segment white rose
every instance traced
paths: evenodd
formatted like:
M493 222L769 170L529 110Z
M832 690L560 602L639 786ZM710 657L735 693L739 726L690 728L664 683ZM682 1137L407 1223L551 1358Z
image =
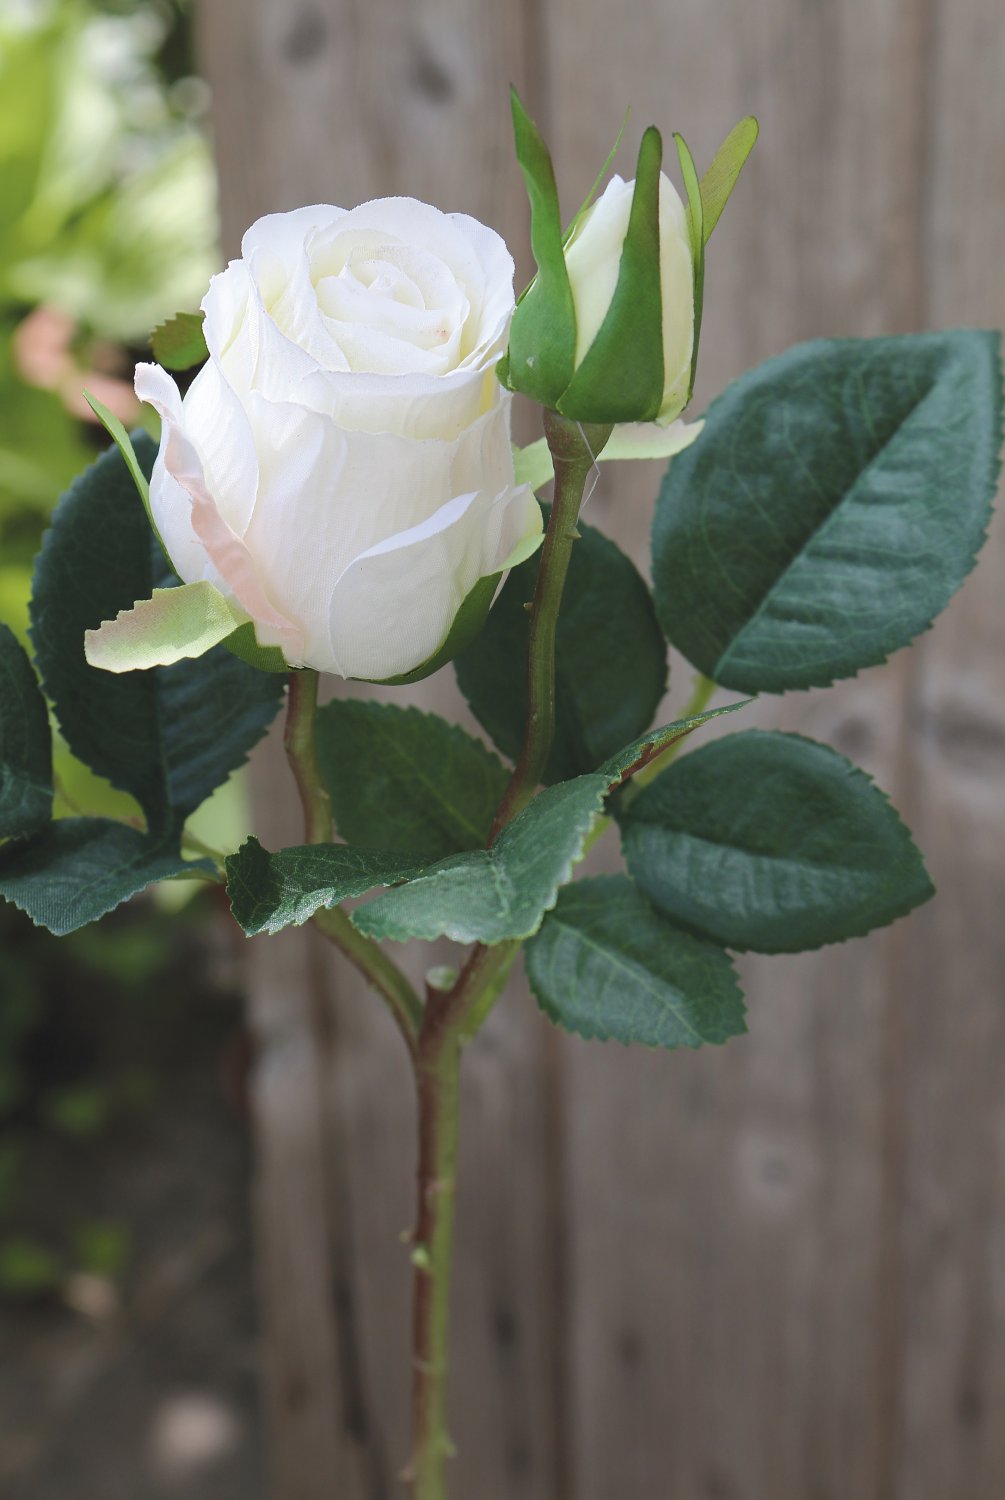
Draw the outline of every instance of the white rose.
M136 392L162 416L162 438L150 488L152 515L182 581L211 581L253 621L259 644L279 646L289 662L348 677L382 680L410 673L441 650L462 603L478 583L531 552L541 532L540 509L529 488L516 486L510 442L510 399L495 377L513 307L513 262L501 237L475 220L402 197L344 209L318 205L262 218L244 235L241 257L213 280L203 304L209 358L182 400L172 378L156 364L137 368Z
M627 231L635 183L614 175L601 197L586 210L566 248L566 263L576 313L576 369L582 363L606 317L618 281L621 253ZM694 328L694 295L691 251L684 205L668 176L661 172L659 189L660 269L664 371L663 398L656 420L665 425L680 414L688 400Z

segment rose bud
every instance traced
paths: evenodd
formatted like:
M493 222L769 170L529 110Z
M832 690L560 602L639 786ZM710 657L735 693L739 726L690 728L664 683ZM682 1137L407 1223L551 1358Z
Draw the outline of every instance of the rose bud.
M288 663L352 678L384 681L420 676L442 663L481 624L502 571L534 550L541 532L541 511L530 489L515 482L510 437L510 398L495 378L513 307L512 260L500 235L468 216L448 214L409 198L390 198L346 210L321 205L262 218L244 236L241 257L213 280L203 304L209 358L182 399L172 378L156 364L137 368L136 390L162 417L162 439L150 486L150 510L170 559L184 583L207 580L223 594L239 619L252 622L259 647L278 647Z
M687 195L686 207L662 167L662 140L654 126L643 134L635 179L630 183L615 175L598 200L586 203L563 234L552 162L542 138L514 92L513 111L517 154L531 200L531 242L538 270L514 314L507 357L498 370L504 384L575 420L597 423L657 422L664 426L680 415L692 393L701 316L705 244L757 135L756 122L748 118L732 131L700 185L689 150L681 137L675 138Z

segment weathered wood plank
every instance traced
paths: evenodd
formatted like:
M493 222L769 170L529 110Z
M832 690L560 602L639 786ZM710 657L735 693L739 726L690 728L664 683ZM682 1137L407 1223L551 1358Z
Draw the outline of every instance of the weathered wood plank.
M751 1005L751 1036L718 1054L656 1058L570 1047L566 1059L568 1164L574 1287L569 1315L577 1496L582 1500L661 1494L776 1500L781 1496L877 1495L887 1442L889 1366L883 1347L898 1331L885 1312L897 1263L900 1118L886 1102L894 1062L887 940L882 936L815 956L744 963ZM745 179L711 245L698 407L748 364L814 334L876 333L919 325L922 266L918 235L925 38L917 7L881 5L635 6L619 13L552 0L552 98L563 176L587 180L625 101L634 105L636 129L651 119L684 129L702 161L737 117L753 109L764 132ZM749 717L831 739L897 790L905 667L898 661L834 692L763 703ZM651 481L633 475L597 512L621 536L629 515L640 549L651 508ZM577 79L603 57L603 104L585 98Z
M1005 577L1005 526L999 514L980 566L918 655L912 685L909 747L914 821L929 855L940 897L903 950L899 976L905 1108L900 1303L900 1410L892 1461L892 1492L901 1500L932 1500L949 1494L992 1500L1005 1488L1005 1431L999 1417L1005 1397L1005 961L1000 915L1005 905L1005 638L1001 601ZM1005 33L994 4L963 0L950 9L934 8L927 102L928 171L924 221L926 319L936 326L1005 325L1005 284L989 248L1005 234L1005 167L1000 146L1005 129L1005 101L998 83L1005 69Z

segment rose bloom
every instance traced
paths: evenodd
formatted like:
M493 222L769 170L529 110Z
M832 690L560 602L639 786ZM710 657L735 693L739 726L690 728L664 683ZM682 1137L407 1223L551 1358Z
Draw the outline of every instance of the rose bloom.
M242 257L213 279L203 304L209 358L182 400L173 379L156 364L137 367L136 393L162 416L162 437L150 487L151 513L182 581L209 580L248 614L260 645L280 647L288 662L347 677L382 680L409 674L440 652L462 603L476 586L532 552L541 534L541 512L531 490L515 484L510 437L510 399L493 370L504 350L513 306L513 262L501 237L471 217L445 213L412 199L390 197L347 210L324 205L263 217L244 235Z

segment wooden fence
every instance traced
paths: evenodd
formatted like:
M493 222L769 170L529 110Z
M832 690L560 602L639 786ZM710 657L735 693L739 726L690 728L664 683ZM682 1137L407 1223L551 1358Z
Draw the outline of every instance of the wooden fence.
M938 901L888 932L815 955L745 962L752 1034L720 1050L662 1056L562 1040L520 995L501 1008L468 1059L452 1403L458 1500L994 1500L1005 1492L1005 531L998 528L976 574L925 644L839 689L759 703L755 719L827 737L875 772L914 826L939 887ZM631 102L631 145L646 122L684 129L700 163L743 112L761 117L762 141L710 249L698 409L737 372L804 337L1005 322L1005 21L995 0L201 0L201 62L212 83L227 250L255 215L312 201L352 202L399 191L484 217L519 247L527 242L523 194L508 139L507 84L515 80L549 133L568 203L585 190ZM254 1087L259 1156L257 1215L275 1500L386 1500L406 1449L409 1276L400 1234L412 1217L412 1097L398 1042L377 1003L307 935L251 944L248 971L259 1051ZM605 473L589 517L643 557L657 473ZM297 837L275 746L257 768L263 837ZM449 669L414 695L452 715L458 704ZM677 662L676 707L688 674Z

